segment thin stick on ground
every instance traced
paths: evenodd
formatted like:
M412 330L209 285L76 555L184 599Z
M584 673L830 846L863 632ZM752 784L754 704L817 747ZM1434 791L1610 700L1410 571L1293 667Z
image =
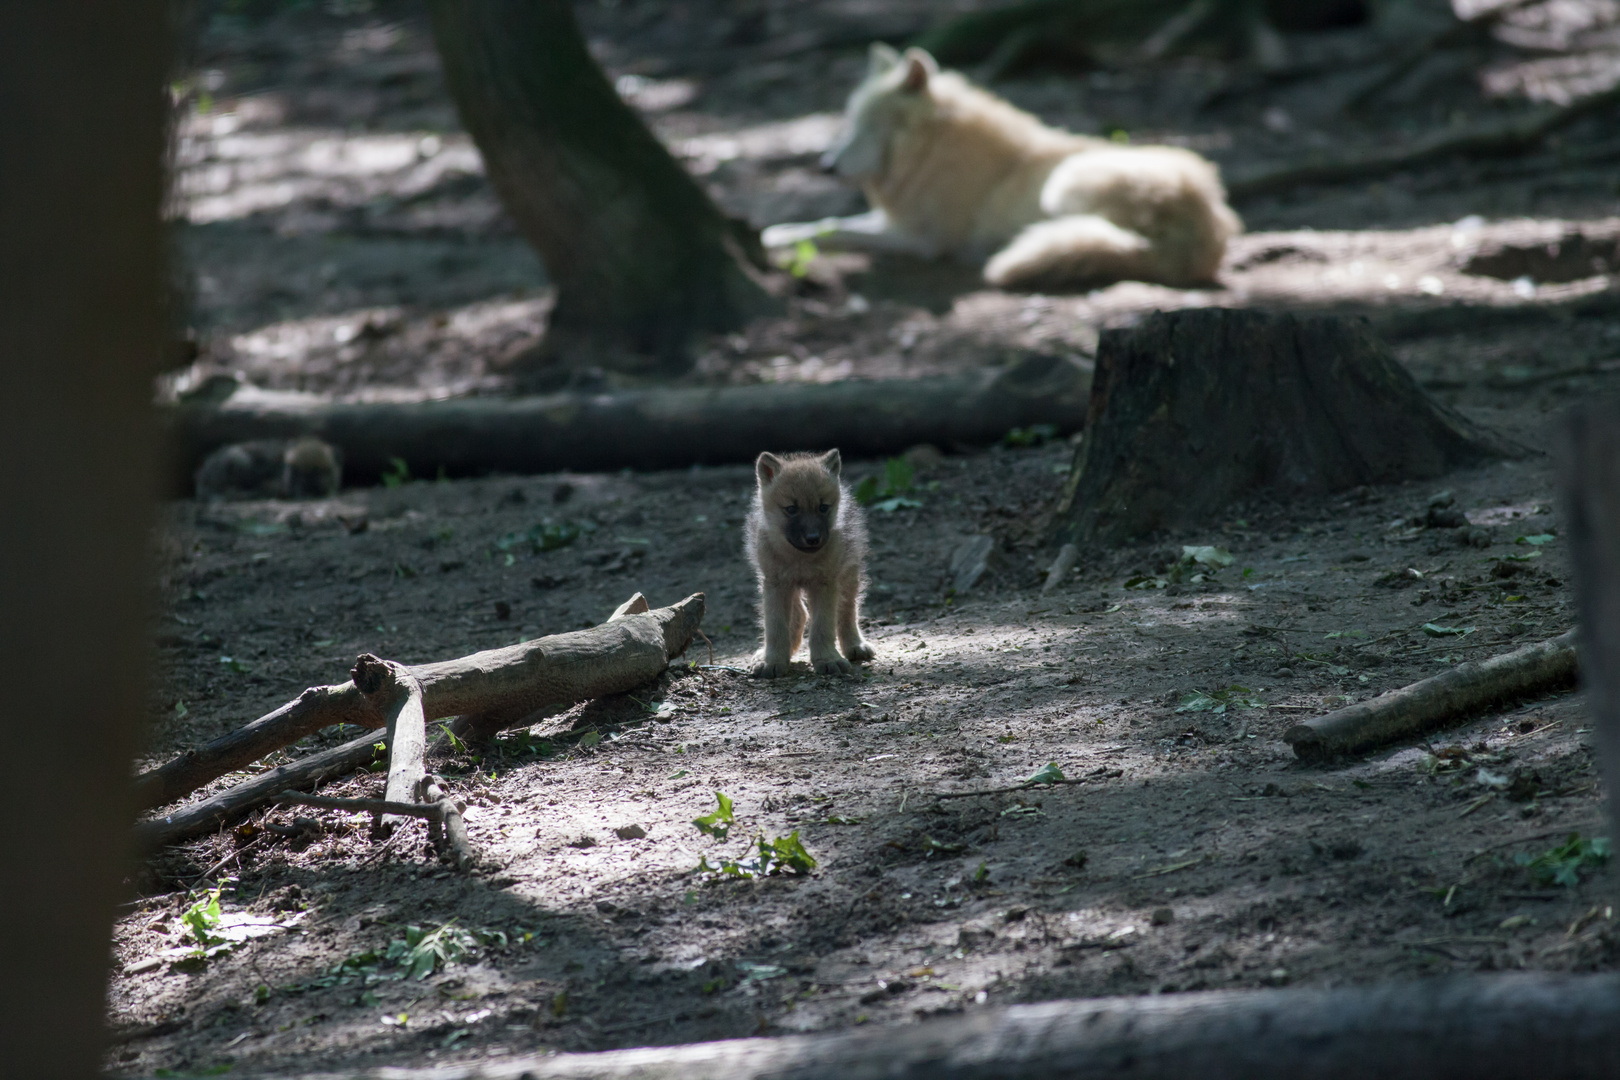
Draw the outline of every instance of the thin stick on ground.
M1539 694L1570 684L1576 676L1575 630L1552 639L1484 660L1467 662L1436 676L1304 722L1288 730L1284 736L1301 760L1319 760L1342 754L1353 753L1459 721L1503 701Z
M286 790L273 798L273 802L280 805L294 805L369 813L380 816L386 814L414 817L431 821L440 817L440 810L432 803L403 802L383 799L327 797Z

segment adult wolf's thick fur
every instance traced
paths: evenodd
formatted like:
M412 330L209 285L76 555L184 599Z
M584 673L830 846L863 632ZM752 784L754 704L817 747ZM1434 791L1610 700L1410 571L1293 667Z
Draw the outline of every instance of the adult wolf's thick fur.
M841 137L823 158L823 166L861 184L873 209L865 215L769 227L761 239L771 248L810 239L824 246L981 261L989 285L1021 289L1088 286L1127 278L1185 287L1212 282L1229 238L1241 230L1241 222L1228 206L1215 166L1195 153L1167 146L1132 147L1054 129L951 72L940 72L929 54L913 48L902 55L881 44L872 46L870 73L851 96Z

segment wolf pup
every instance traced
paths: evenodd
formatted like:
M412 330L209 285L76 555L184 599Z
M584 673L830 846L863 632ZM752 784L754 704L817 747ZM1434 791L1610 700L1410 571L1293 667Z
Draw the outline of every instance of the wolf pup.
M852 664L871 660L876 654L860 633L859 614L867 542L864 519L840 479L841 458L837 449L821 454L760 455L756 462L758 497L747 521L747 551L760 583L764 647L752 672L755 677L772 678L786 674L805 634L807 619L811 666L817 674L849 673Z
M902 55L884 44L872 46L869 73L850 98L841 135L822 159L823 167L861 184L873 209L862 215L772 226L761 235L766 247L786 247L807 239L826 247L984 261L983 277L991 286L1013 289L1092 287L1124 279L1192 287L1213 281L1229 238L1241 231L1241 222L1227 204L1215 165L1193 152L1166 146L1125 146L1048 127L1031 115L972 85L956 72L940 72L930 54L914 48Z

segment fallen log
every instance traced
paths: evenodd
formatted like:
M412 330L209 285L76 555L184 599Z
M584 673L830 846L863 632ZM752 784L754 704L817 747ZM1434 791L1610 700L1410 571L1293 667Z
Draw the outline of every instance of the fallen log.
M711 1080L1061 1080L1266 1080L1292 1078L1319 1080L1505 1080L1610 1080L1620 1065L1620 976L1514 973L1352 987L1203 992L1053 1002L980 1009L897 1028L867 1027L837 1032L574 1054L508 1056L454 1065L388 1068L388 1080ZM382 1077L380 1071L308 1074L314 1077Z
M1429 398L1363 321L1334 315L1310 316L1212 308L1155 313L1131 328L1103 332L1085 430L1051 527L1057 544L1109 544L1164 529L1203 527L1232 502L1263 491L1282 499L1404 480L1438 477L1456 467L1531 453Z
M762 450L817 450L838 446L848 458L884 456L925 442L941 446L993 444L1015 427L1049 424L1066 434L1080 428L1090 381L1088 369L1055 356L1031 355L1015 365L958 376L904 380L636 390L601 394L569 393L516 399L472 398L414 403L337 403L317 396L241 389L219 404L183 403L164 409L179 490L190 491L194 471L208 453L227 443L314 435L341 450L348 482L374 482L400 458L416 476L551 472L561 470L655 469L752 461Z
M1580 621L1581 675L1603 756L1603 772L1612 793L1620 773L1620 406L1612 402L1573 410L1567 421L1564 438L1564 516L1571 545ZM1615 835L1620 836L1620 806L1611 794L1609 807Z
M696 594L672 606L651 611L639 593L604 624L585 630L552 636L452 660L403 668L421 687L425 720L470 714L475 718L459 725L456 733L487 735L546 706L564 704L634 688L651 680L686 649L706 610L703 594ZM326 727L346 723L374 729L386 726L386 716L350 679L349 683L308 688L295 700L201 748L192 749L135 780L136 797L141 810L172 803L209 782Z
M473 738L488 737L543 710L633 689L654 679L688 646L704 615L705 597L699 592L674 605L650 611L639 592L602 625L447 661L411 666L391 665L367 654L357 662L351 689L363 701L367 693L391 695L377 670L391 671L395 680L410 679L420 688L421 721L456 715L455 732ZM332 749L277 767L185 808L139 823L135 831L138 848L145 851L209 832L292 789L306 788L372 763L379 747L390 746L390 736L368 734ZM264 722L289 710L285 707L249 726L257 731L253 741L223 739L197 753L177 759L153 772L174 768L195 785L174 798L296 740L292 725L275 726ZM419 791L389 788L390 800L413 803ZM384 710L371 700L377 727L388 723ZM227 741L229 754L209 752ZM142 790L158 790L161 782L154 780ZM423 777L418 773L412 783L421 788ZM316 696L345 700L342 694Z
M1575 630L1554 638L1480 661L1465 662L1438 675L1293 726L1283 735L1300 759L1313 761L1360 751L1465 719L1501 702L1534 695L1573 684L1576 674Z
M424 782L423 797L433 805L437 812L436 817L430 820L430 837L441 850L441 856L461 870L469 869L475 861L462 813L462 806L443 791L438 776L428 776Z

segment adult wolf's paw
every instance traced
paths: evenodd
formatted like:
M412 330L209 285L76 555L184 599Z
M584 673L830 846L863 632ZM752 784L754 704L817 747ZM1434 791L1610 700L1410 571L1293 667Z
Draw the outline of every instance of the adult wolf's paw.
M835 654L830 657L812 658L812 667L817 674L829 675L850 673L852 669L850 662Z
M875 659L875 651L867 642L863 640L845 650L845 656L853 663L865 663Z
M771 679L787 675L790 667L789 662L772 662L761 660L752 665L751 676L755 678L764 678Z

